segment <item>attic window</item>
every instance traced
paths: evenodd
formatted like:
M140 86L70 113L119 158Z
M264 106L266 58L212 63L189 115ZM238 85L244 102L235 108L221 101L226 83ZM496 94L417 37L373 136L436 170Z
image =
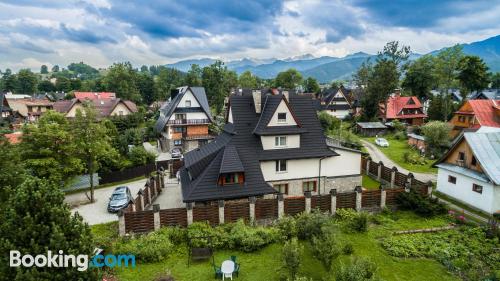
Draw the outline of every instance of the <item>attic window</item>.
M286 123L287 115L286 113L278 113L278 123Z
M191 107L191 100L186 100L185 103L185 107Z
M221 186L233 184L239 184L244 183L244 173L240 172L236 173L231 173L221 174L219 175L218 184L219 185Z

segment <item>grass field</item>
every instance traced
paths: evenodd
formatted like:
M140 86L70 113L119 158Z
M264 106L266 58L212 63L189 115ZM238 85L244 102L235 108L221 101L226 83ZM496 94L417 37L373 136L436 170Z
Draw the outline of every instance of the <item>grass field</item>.
M334 265L333 272L342 264L348 263L352 257L364 257L374 262L378 265L376 275L385 280L458 280L456 277L447 272L444 266L432 259L416 258L406 259L389 256L381 246L381 240L390 235L394 231L447 225L450 221L445 217L439 217L431 219L423 219L410 212L398 212L390 214L390 219L385 219L383 224L377 225L371 224L367 233L352 233L339 231L337 238L343 242L347 241L353 245L354 251L352 256L341 256ZM181 245L170 257L161 262L143 264L139 263L136 268L119 268L115 270L115 274L118 279L123 281L132 280L152 280L161 274L168 272L177 280L210 280L214 278L211 262L198 262L187 266L187 246ZM214 256L215 262L218 266L232 255L236 255L238 261L241 265L239 277L234 280L279 280L281 263L281 243L276 243L252 253L247 253L231 250L216 250ZM326 276L333 275L333 273L328 273L317 259L312 255L309 242L301 241L302 248L302 262L300 268L300 275L304 275L316 280L321 281ZM101 235L116 237L112 230L117 228L116 223L92 227L94 235Z
M404 162L404 153L413 149L407 144L407 140L400 140L394 139L389 135L384 137L389 141L389 147L381 147L377 146L385 155L400 166L412 172L425 173L437 173L437 168L431 167L435 160L427 159L427 163L424 165L412 164ZM375 144L375 137L363 138L365 140Z
M365 175L363 175L362 178L362 187L369 190L378 190L380 186L380 182L377 181L369 176Z

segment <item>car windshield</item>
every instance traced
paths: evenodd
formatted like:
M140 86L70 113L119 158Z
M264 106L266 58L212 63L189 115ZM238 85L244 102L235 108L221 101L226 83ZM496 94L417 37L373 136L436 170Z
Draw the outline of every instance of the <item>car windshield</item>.
M121 200L126 199L126 195L124 194L113 194L111 198L111 200Z

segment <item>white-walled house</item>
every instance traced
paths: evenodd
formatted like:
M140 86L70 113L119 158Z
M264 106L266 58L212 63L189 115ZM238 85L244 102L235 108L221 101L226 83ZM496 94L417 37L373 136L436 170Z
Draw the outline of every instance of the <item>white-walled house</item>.
M254 91L250 94L232 95L229 101L227 121L222 133L213 141L197 150L185 154L184 162L185 166L181 169L181 182L184 202L193 202L247 198L251 196L263 196L280 192L285 196L303 196L305 191L309 191L313 194L327 194L332 188L340 192L352 191L361 184L361 152L347 148L327 146L324 135L315 110L313 100L308 97L288 93L263 95L260 91Z
M348 90L342 86L340 88L330 91L321 99L320 104L320 110L325 112L337 118L342 119L346 118L352 112L352 108L350 103L347 97L348 93Z
M480 129L478 132L466 132L460 135L454 142L451 148L435 165L438 169L437 190L459 201L490 214L500 212L500 129L486 132Z

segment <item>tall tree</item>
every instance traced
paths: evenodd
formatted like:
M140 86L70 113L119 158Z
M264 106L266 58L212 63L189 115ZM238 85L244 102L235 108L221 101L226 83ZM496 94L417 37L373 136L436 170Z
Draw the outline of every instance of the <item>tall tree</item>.
M227 70L227 68L222 61L217 61L212 64L203 68L202 73L202 84L206 91L210 104L214 107L216 114L221 113L224 105L224 101L225 97L229 94L231 87L235 87L237 83L237 76L235 72Z
M108 157L112 154L117 155L116 150L111 145L111 141L107 133L107 128L97 121L97 112L90 105L85 105L83 111L78 109L73 123L72 124L72 133L75 139L74 142L78 149L76 152L77 157L84 163L86 172L89 176L90 186L90 196L87 196L90 202L94 203L94 174L99 170L99 160Z
M140 102L141 97L140 96L138 88L136 84L136 73L129 61L124 63L116 63L111 66L106 74L103 79L103 82L107 91L115 92L118 97L127 100L131 100L135 102Z
M458 79L463 88L469 93L475 91L479 91L484 89L488 87L489 81L488 68L484 62L480 57L476 56L465 56L461 58L459 64L459 68Z
M201 78L202 74L202 70L199 65L195 64L192 64L190 69L187 73L184 84L188 86L201 86L202 84L202 80Z
M142 72L138 74L137 79L137 85L141 96L143 101L148 105L152 103L155 99L154 85L154 81L153 77L148 73L150 72Z
M357 71L353 76L353 80L359 88L366 88L368 84L368 80L370 76L373 69L373 65L368 58L367 60L363 62ZM336 85L338 86L334 88L337 88L341 85ZM333 88L333 83L332 86Z
M435 74L437 78L440 91L443 95L449 96L452 87L457 84L458 69L461 58L463 58L462 47L458 44L452 47L447 48L442 51L436 56L435 63ZM443 100L444 104L443 108L444 112L443 115L444 121L447 121L448 114L446 114L451 106L449 102L450 99L445 97Z
M247 88L254 89L258 87L257 77L247 70L241 74L240 75L238 79L238 85L242 88Z
M301 73L295 69L292 68L285 71L278 73L278 74L275 79L275 83L276 87L281 87L285 89L294 89L299 85L301 84L303 78L302 77Z
M2 89L0 89L0 90L7 91L12 91L10 92L16 91L16 90L18 87L18 83L17 76L13 74L12 73L10 69L6 69L3 74L2 77Z
M22 69L18 72L17 77L18 85L17 91L19 94L30 95L34 94L37 88L38 80L37 76L32 72L28 69Z
M158 75L156 78L155 83L156 99L161 100L167 100L170 96L170 91L175 88L181 86L182 82L182 78L181 74L178 70L161 66L158 71Z
M48 74L48 69L47 65L41 65L40 73L43 74Z
M9 266L9 250L16 250L23 254L30 254L34 256L47 254L47 250L51 250L55 254L62 250L64 254L85 255L92 256L94 248L92 235L89 227L78 214L72 215L68 206L64 201L64 195L58 184L42 179L29 177L11 193L8 199L4 204L8 207L0 209L0 251L5 254L0 255L0 275L3 280L52 280L56 281L73 280L98 280L97 270L93 268L80 272L77 267L19 267L14 269Z
M435 85L435 79L433 71L434 67L434 58L430 55L426 55L414 61L408 65L404 80L402 84L403 88L410 91L412 95L418 96L421 99L428 99L430 92Z
M51 71L54 72L59 72L59 70L60 70L58 65L55 65L53 66Z
M61 114L54 111L49 111L42 115L36 124L29 124L24 127L22 141L20 145L20 149L21 155L29 172L33 175L40 178L46 178L59 184L66 183L74 176L80 173L83 167L82 162L76 156L76 151L79 149L75 142L75 140L69 129L69 124L67 119Z
M449 123L438 121L433 121L426 124L422 127L422 131L426 139L426 142L428 149L427 153L431 154L437 157L441 156L442 152L448 147L449 143L451 127Z
M494 89L499 89L500 87L500 72L496 72L495 74L491 73L490 77L491 83L491 88Z
M65 77L58 77L55 84L56 90L66 92L70 92L72 89L71 80Z
M38 85L38 90L42 92L52 92L56 90L56 88L54 84L53 84L48 80L42 80Z
M149 72L149 70L147 66L146 65L142 65L140 69L141 72Z
M8 189L18 186L24 179L25 175L25 171L22 163L20 147L17 145L13 145L8 142L3 136L0 136L0 202L5 202L7 199ZM0 203L0 210L3 206Z
M318 82L315 78L311 77L308 77L308 78L304 80L304 88L305 92L310 93L319 93L320 89Z

